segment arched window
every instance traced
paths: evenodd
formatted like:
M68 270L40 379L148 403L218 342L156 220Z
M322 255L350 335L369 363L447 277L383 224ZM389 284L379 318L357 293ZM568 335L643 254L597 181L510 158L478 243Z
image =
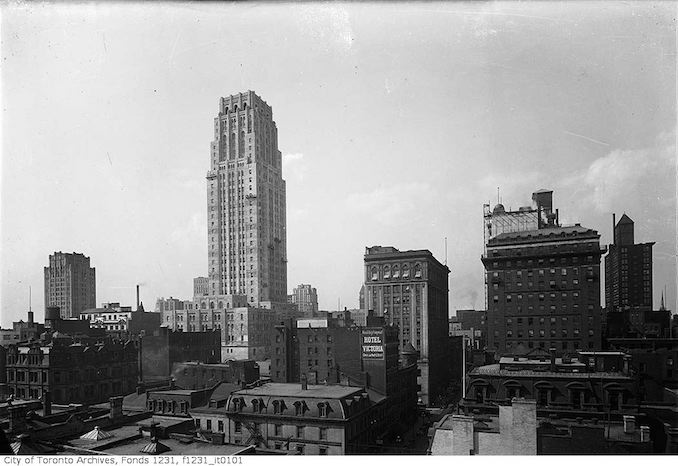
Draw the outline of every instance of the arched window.
M402 274L403 278L409 278L410 274L410 269L408 264L403 264L402 269Z
M375 265L371 270L371 279L374 281L378 280L378 269Z
M384 266L384 271L383 278L385 279L389 279L391 275L390 268L389 264Z
M394 265L392 271L392 275L394 279L399 278L400 276L400 270L398 265Z
M422 275L421 266L418 262L416 265L415 263L415 269L414 278L421 278Z
M215 307L215 306L214 302L210 302L210 309L214 309Z
M201 304L201 309L206 309L206 304L207 303L203 302Z
M221 301L219 301L217 307L219 308L217 309L222 309L223 307L223 302Z

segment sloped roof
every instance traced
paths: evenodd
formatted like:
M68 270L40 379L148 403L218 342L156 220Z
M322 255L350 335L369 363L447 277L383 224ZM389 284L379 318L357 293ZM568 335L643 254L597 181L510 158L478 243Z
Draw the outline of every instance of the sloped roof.
M87 440L97 441L113 437L113 434L109 432L101 430L99 426L95 426L93 430L81 436L80 435L80 439Z
M633 220L624 213L620 219L617 224L626 224L630 223L632 224L634 223Z
M139 451L146 454L157 455L171 450L169 447L160 442L153 440Z

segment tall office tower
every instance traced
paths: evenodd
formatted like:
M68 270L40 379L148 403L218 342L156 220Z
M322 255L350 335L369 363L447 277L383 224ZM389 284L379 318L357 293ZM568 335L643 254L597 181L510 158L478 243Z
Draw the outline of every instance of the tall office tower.
M296 304L299 312L306 316L315 316L318 312L318 301L317 290L310 285L301 284L296 287L288 298L288 302Z
M56 306L60 308L60 314L62 318L77 318L82 311L96 307L96 293L95 268L90 266L90 258L78 253L68 253L57 252L49 256L49 266L44 268L44 288L45 308Z
M561 354L582 349L601 349L600 258L605 249L600 247L598 232L580 225L561 227L552 211L552 192L542 190L535 194L540 219L536 229L507 231L486 239L485 251L482 261L486 271L488 348L496 351L497 355L525 353L537 348L547 351L553 347Z
M205 277L197 277L193 279L193 297L208 296L209 294L209 278Z
M615 218L613 213L613 223L614 243L609 245L609 252L605 259L605 301L606 309L610 311L625 307L653 306L652 271L652 247L654 242L634 244L634 223L625 213L615 225Z
M420 372L418 378L419 396L425 404L429 405L435 402L438 397L444 394L451 381L451 374L449 359L450 341L448 337L448 277L450 270L434 258L429 250L401 251L393 247L374 246L366 248L364 259L365 271L365 304L368 310L373 310L376 316L383 316L387 324L397 325L399 329L399 339L400 351L404 350L409 342L419 353L418 365Z
M211 146L211 168L207 175L208 249L209 295L247 295L249 305L256 305L263 301L287 303L286 224L286 189L282 174L282 158L278 146L276 125L272 118L272 108L252 91L220 98L218 117L214 119L214 140Z

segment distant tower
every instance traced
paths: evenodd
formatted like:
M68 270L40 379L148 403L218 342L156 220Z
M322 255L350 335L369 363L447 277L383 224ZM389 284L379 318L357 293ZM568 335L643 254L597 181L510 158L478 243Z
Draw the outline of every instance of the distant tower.
M49 266L44 268L44 286L45 308L54 306L59 307L62 318L77 318L81 312L87 309L96 307L96 291L95 268L90 266L90 258L78 253L68 253L57 252L49 256Z
M219 113L214 120L214 140L211 147L211 168L207 175L208 247L209 295L241 294L247 296L248 303L255 305L262 301L287 303L286 208L286 186L282 176L282 157L278 147L277 127L273 120L271 107L251 90L219 99Z
M293 291L291 297L291 302L297 305L298 311L306 316L315 316L318 312L318 301L317 290L310 285L300 284Z
M634 233L634 222L624 213L619 222L614 225L614 243L609 246L609 252L605 259L605 305L608 310L613 310L624 307L653 306L653 274L652 247L654 242L635 244Z

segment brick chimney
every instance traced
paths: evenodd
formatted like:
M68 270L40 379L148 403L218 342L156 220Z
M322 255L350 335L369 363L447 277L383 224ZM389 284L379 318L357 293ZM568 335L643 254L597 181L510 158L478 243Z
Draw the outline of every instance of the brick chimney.
M109 418L111 421L115 421L123 416L123 396L117 396L109 398L110 407Z
M550 357L550 371L555 372L556 370L556 348L551 348L549 349Z
M22 406L12 406L8 407L9 419L9 433L25 432L26 428L26 424L25 411Z
M43 416L50 416L52 413L52 405L51 394L48 390L43 393L42 399L43 405Z
M214 445L223 445L225 440L225 435L226 434L217 432L218 433L212 433L211 442Z

